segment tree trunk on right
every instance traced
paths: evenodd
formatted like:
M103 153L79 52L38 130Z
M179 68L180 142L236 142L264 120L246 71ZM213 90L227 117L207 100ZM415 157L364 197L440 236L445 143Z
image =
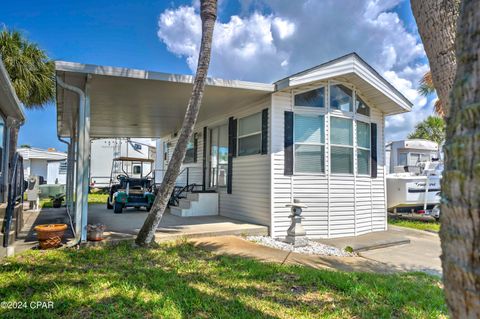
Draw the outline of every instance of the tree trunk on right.
M450 100L450 112L447 120L446 143L444 148L445 156L445 170L442 183L442 225L440 233L442 246L442 263L446 298L453 318L480 318L480 134L480 0L463 0L458 26L456 50L458 68Z

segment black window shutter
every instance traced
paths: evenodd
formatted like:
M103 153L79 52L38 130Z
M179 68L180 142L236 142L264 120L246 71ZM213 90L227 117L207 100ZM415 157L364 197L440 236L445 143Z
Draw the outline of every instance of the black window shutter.
M373 123L371 123L371 177L376 179L377 175L377 124Z
M193 162L196 163L197 161L198 142L197 133L194 133L194 139L193 137L194 147Z
M230 117L228 121L228 132L229 136L228 141L228 154L227 177L227 193L232 195L232 186L233 164L233 159L236 155L237 141L237 120L232 117Z
M202 170L202 190L205 190L206 188L206 182L207 162L207 129L206 125L203 129L203 143Z
M293 175L293 149L294 145L293 141L294 123L293 125L294 119L294 113L289 111L285 111L284 116L284 171L284 175Z
M262 137L261 154L268 154L268 108L262 110Z

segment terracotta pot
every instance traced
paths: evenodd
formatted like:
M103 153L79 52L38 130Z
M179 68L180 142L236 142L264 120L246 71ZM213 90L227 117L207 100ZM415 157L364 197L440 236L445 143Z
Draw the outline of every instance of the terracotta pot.
M66 229L67 229L67 224L44 224L42 225L38 225L33 228L37 233L37 238L39 241L39 245L41 249L47 249L56 248L61 246L63 237Z
M103 233L105 229L105 225L97 224L99 225L88 225L87 228L87 240L90 241L100 241L104 239L103 237Z

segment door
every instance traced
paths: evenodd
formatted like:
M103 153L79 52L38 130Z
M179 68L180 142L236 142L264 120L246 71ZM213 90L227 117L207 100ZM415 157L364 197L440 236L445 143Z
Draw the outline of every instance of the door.
M210 189L216 189L219 187L226 187L227 183L228 150L228 124L223 125L219 126L210 129L210 149L209 156L210 160L209 171L209 185L208 183Z

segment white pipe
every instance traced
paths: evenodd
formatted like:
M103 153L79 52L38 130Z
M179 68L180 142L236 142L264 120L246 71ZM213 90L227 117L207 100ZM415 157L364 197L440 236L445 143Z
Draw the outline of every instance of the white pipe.
M68 142L60 137L61 136L57 136L58 140L66 144L67 146L68 151L67 162L67 172L66 187L65 191L66 195L65 197L66 201L66 208L67 214L69 218L70 226L74 235L75 238L76 236L76 231L73 225L73 220L71 215L70 202L73 201L72 194L70 190L71 177L71 173L69 168L71 159L70 156L71 156L70 152L71 148L71 142Z
M75 154L79 157L77 161L76 160L77 166L75 200L75 229L76 227L75 236L75 244L81 243L82 235L82 209L83 187L82 188L83 180L83 154L79 153L80 146ZM58 75L56 79L58 85L67 90L69 90L75 93L79 96L79 111L78 118L79 126L76 131L79 132L79 138L77 141L77 146L84 144L82 131L84 130L84 119L85 93L79 88L72 85L65 83Z

